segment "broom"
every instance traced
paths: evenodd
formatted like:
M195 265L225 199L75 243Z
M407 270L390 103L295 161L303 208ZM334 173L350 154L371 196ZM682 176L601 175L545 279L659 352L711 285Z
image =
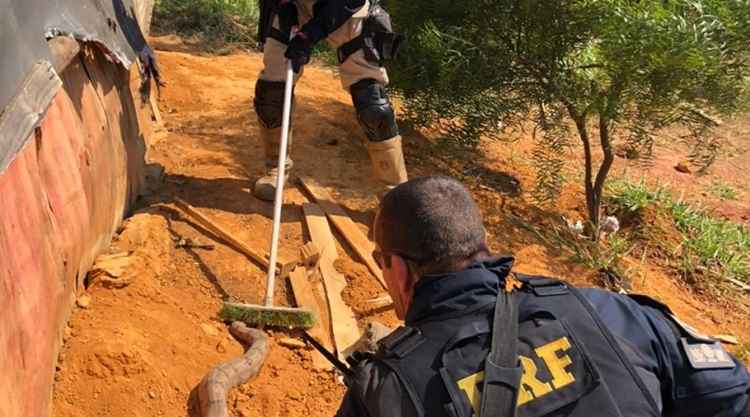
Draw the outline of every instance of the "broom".
M281 216L287 147L291 113L292 90L294 81L294 76L291 61L287 61L282 127L278 163L278 173L275 193L273 225L265 299L263 305L242 304L225 302L219 316L226 321L241 321L252 326L265 326L309 329L315 325L316 318L310 310L297 308L274 306L273 301L276 265Z

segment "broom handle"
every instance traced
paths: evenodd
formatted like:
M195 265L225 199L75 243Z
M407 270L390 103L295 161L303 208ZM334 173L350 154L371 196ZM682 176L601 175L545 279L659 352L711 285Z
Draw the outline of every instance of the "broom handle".
M294 81L294 75L292 67L291 60L287 60L285 89L284 94L283 115L279 154L277 168L277 177L274 204L274 211L273 224L269 262L269 267L267 273L267 279L266 292L264 304L267 306L273 306L275 275L275 267L277 259L278 243L280 229L281 215L281 211L283 203L283 192L288 138L290 125L292 93Z

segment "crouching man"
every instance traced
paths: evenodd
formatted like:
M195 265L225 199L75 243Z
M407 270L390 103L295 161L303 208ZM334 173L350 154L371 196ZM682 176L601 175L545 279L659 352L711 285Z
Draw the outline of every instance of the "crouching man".
M398 186L384 196L374 223L375 253L399 318L406 324L379 341L377 353L360 355L338 416L365 416L496 417L513 416L640 417L653 416L750 417L749 397L750 377L744 365L725 351L718 342L700 334L676 319L667 306L644 296L628 296L593 288L579 289L558 279L525 275L512 270L513 258L492 256L486 246L482 216L467 189L451 178L437 176L414 179Z

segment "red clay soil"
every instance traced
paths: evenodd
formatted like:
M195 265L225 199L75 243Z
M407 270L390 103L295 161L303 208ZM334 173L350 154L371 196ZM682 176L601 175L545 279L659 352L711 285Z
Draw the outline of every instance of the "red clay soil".
M261 66L260 54L209 56L162 51L158 54L167 85L162 91L160 106L166 129L149 147L149 160L165 166L165 182L141 202L142 209L125 224L110 253L130 252L133 260L122 278L124 289L97 282L88 289L91 302L73 312L56 376L53 416L62 417L188 416L188 394L211 367L241 354L241 347L215 317L224 296L258 304L264 291L264 271L235 250L217 241L174 208L173 197L179 196L259 250L266 250L271 232L271 205L254 199L250 193L251 181L262 172L262 150L251 104L255 78ZM422 135L410 134L406 136L407 160L413 175L461 172L485 214L491 247L498 252L514 252L518 271L559 275L579 284L591 284L594 274L540 245L526 232L507 222L504 215L510 213L542 226L551 215L529 205L525 194L512 191L518 184L526 191L534 178L522 144L491 144L486 159L466 168L455 158L438 154ZM293 156L297 173L317 178L348 210L353 219L367 231L376 199L363 140L348 95L330 70L311 65L298 86ZM257 378L230 393L229 406L232 416L328 416L334 414L345 390L333 373L313 371L310 350L284 347L277 342L289 334L271 333L268 361ZM637 264L643 278L636 280L634 289L658 296L689 322L707 333L732 333L744 342L750 341L750 330L744 321L746 300L729 305L695 294L656 266ZM362 324L371 319L393 326L399 324L392 311L372 312L364 301L386 293L346 246L338 246L340 259L335 265L349 280L343 296ZM297 188L291 188L286 194L280 246L282 256L291 257L309 237L303 225L300 204L307 200ZM565 193L558 207L570 217L582 212L579 193L574 189ZM181 239L215 244L214 250L178 247ZM292 300L287 285L278 285L276 303L289 305Z

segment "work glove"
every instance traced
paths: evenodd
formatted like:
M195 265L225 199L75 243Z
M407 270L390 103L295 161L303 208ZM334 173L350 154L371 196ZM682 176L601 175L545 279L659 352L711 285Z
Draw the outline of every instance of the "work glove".
M151 48L146 44L139 54L139 59L141 64L140 69L141 84L140 85L141 98L144 102L149 98L151 91L151 80L153 79L157 88L157 94L160 94L160 88L166 85L161 78L161 73L159 69L157 57Z
M305 65L309 62L312 49L312 43L307 35L303 32L298 32L291 40L285 53L285 57L291 61L294 72L299 73L304 65Z

